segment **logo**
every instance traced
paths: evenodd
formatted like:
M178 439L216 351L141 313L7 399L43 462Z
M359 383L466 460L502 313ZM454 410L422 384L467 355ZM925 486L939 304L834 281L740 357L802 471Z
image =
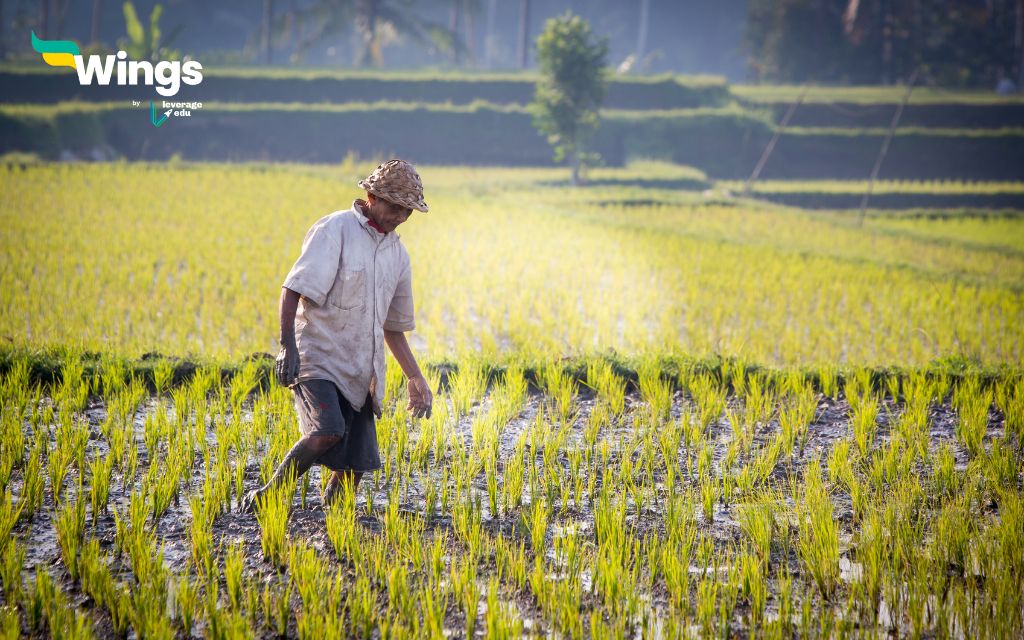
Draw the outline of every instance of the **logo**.
M54 67L70 67L76 70L81 85L110 85L112 81L121 86L135 86L141 84L154 87L160 95L167 97L177 95L182 82L193 87L203 81L202 66L198 61L161 61L154 64L148 61L127 60L127 52L120 50L114 55L99 56L95 55L83 56L77 43L69 40L43 40L38 38L33 31L31 35L33 49L41 54L45 63Z
M150 101L151 107L151 122L153 126L158 128L162 126L164 123L170 116L173 110L174 109L170 109L163 113L163 115L158 119L155 105L153 101Z

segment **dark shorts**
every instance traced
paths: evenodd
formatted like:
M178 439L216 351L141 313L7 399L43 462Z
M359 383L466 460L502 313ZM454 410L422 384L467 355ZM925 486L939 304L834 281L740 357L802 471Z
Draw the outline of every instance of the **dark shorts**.
M315 462L335 471L352 470L358 472L374 471L383 467L379 455L371 396L368 395L361 410L356 412L333 382L320 379L311 379L296 383L293 388L300 429L303 435L324 436L336 436L341 438L337 443L318 458Z

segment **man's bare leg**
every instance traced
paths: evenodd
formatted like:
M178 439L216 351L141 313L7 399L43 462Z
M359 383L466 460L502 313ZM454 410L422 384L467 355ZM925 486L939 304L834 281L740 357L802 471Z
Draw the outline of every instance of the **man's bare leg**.
M324 494L324 504L325 508L342 496L343 484L351 483L353 495L355 494L363 472L356 472L352 470L346 470L342 471L334 471Z
M337 436L320 436L308 435L300 438L287 454L275 471L272 477L265 485L249 492L243 499L239 509L243 512L251 512L257 501L271 489L281 482L289 473L293 473L297 479L309 469L319 456L336 444L341 438Z

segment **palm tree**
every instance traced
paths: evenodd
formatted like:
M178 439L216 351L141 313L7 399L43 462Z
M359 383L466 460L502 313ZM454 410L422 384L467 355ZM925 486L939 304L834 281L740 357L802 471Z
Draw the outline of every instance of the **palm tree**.
M475 63L475 21L482 9L480 0L451 0L449 25L450 41L450 51L453 63L457 65L463 64L463 53L471 64Z
M284 31L293 25L300 33L292 58L299 61L314 44L345 36L354 27L362 43L355 61L356 66L383 66L383 47L387 44L386 34L391 33L408 37L421 44L445 50L454 46L454 39L446 27L422 18L408 9L409 3L392 0L319 0L310 5L290 11L275 19L278 31Z

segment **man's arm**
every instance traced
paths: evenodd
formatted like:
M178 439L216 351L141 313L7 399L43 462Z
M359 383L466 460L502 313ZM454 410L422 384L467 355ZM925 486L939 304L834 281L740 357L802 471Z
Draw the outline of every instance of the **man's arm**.
M290 386L296 381L299 370L299 356L294 331L294 323L300 293L283 286L280 301L280 333L279 342L281 348L276 362L275 371L278 382L285 386Z
M384 335L385 341L407 378L410 397L409 408L416 417L430 417L432 405L432 393L421 371L405 336L404 332L385 330Z
M283 347L295 345L294 325L298 302L300 297L299 293L286 287L282 287L282 291L280 299L280 335L279 344Z

